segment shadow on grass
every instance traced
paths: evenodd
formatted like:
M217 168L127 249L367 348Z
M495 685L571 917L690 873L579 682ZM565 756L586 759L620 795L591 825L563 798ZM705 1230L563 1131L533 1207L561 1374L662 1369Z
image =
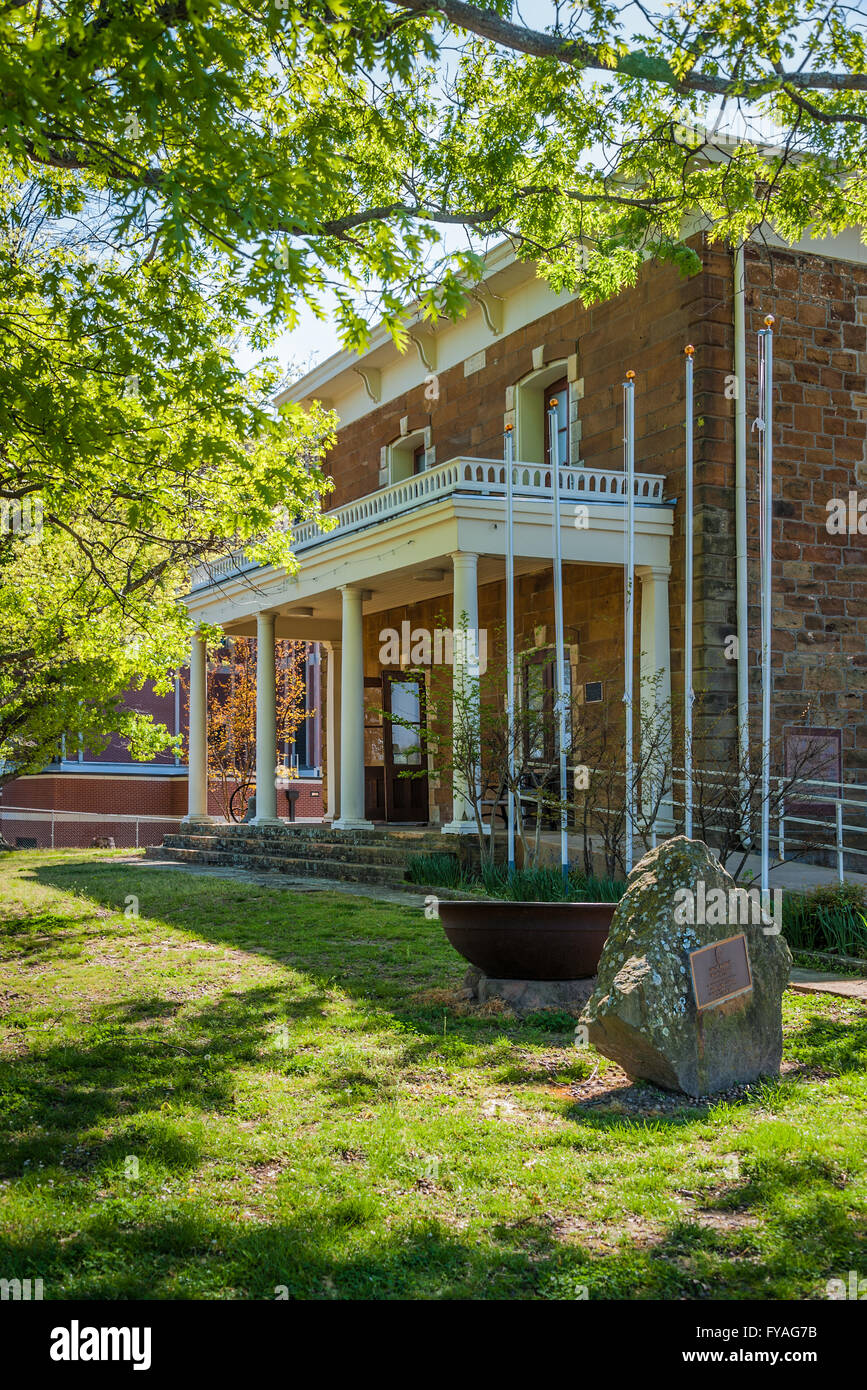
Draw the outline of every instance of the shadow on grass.
M146 915L217 945L258 954L302 974L314 994L294 999L289 991L246 991L241 1001L225 994L210 1015L206 1008L201 1015L202 1029L261 1032L261 1027L322 1012L333 986L374 1016L384 1013L408 1030L401 1056L403 1066L422 1062L453 1045L457 1064L462 1043L474 1050L501 1039L508 1051L515 1042L565 1047L572 1043L571 1033L553 1034L549 1027L507 1017L460 1014L440 1003L418 1003L415 997L429 989L460 986L466 966L445 939L437 921L427 920L419 908L329 893L296 895L290 889L184 875L176 870L147 869L138 888ZM120 939L130 927L121 914L135 878L136 868L89 860L35 865L31 876L38 882L88 900L107 917L98 924L106 932L114 912L120 916ZM809 1067L823 1067L831 1074L863 1070L867 1059L867 1016L860 1020L815 1016L787 1039L787 1052ZM499 1082L516 1085L539 1083L539 1075L516 1063L513 1053L481 1063L497 1070ZM682 1125L702 1117L713 1102L695 1104L686 1097L677 1112L652 1117L662 1124ZM46 909L39 944L30 942L32 952L57 947L59 916ZM154 1017L175 1007L171 1002L153 999ZM574 1118L595 1119L592 1107L574 1106ZM617 1115L617 1123L644 1124L646 1116ZM756 1093L733 1102L744 1107L756 1104ZM126 1004L131 1020L143 1001ZM764 1083L772 1089L786 1085L785 1080Z
M109 1202L62 1242L45 1232L0 1237L0 1265L6 1278L43 1278L46 1299L252 1299L256 1300L393 1299L646 1299L782 1299L792 1297L793 1282L808 1296L823 1297L824 1281L857 1264L858 1248L851 1224L819 1195L793 1218L779 1222L773 1249L761 1248L757 1232L750 1229L723 1230L702 1223L706 1214L626 1231L579 1217L563 1221L541 1215L489 1224L481 1241L478 1232L461 1233L420 1212L408 1224L383 1231L380 1210L363 1196L325 1201L256 1225L234 1223L197 1210L195 1204L137 1217L130 1206L115 1212Z
M2 1170L24 1194L32 1183L45 1207L33 1230L20 1220L0 1242L0 1270L5 1278L43 1277L48 1298L271 1298L284 1285L290 1298L577 1298L584 1285L595 1298L779 1297L796 1272L804 1285L857 1267L856 1226L827 1194L837 1179L832 1165L773 1157L758 1163L745 1183L702 1212L621 1233L593 1220L591 1203L566 1220L541 1213L463 1231L458 1217L426 1217L424 1191L394 1199L419 1205L401 1225L390 1226L387 1200L366 1186L344 1196L295 1194L286 1175L265 1218L230 1218L170 1194L157 1212L159 1181L194 1173L208 1154L208 1117L234 1114L238 1064L260 1061L278 1025L311 1021L329 1012L333 984L361 1007L359 1038L387 1030L397 1075L450 1054L510 1085L538 1085L538 1071L513 1074L515 1041L557 1046L554 1036L513 1020L460 1018L441 1007L415 1008L412 993L462 977L463 969L434 923L410 909L326 895L295 900L291 892L222 882L217 895L209 881L149 870L142 908L154 921L228 948L258 953L304 977L222 992L216 1001L183 1005L182 1031L159 1030L176 1022L179 1005L152 992L91 1005L76 1045L37 1034L28 1054L0 1059L0 1122L12 1139ZM132 871L94 863L67 862L34 869L35 880L62 891L83 893L103 914L95 925L101 935L130 933L123 911ZM867 1020L810 1019L791 1039L796 1057L834 1073L863 1068ZM337 1058L315 1083L334 1111L391 1099L392 1082L350 1057ZM681 1111L659 1116L604 1114L567 1102L561 1112L577 1123L556 1142L579 1145L591 1130L686 1129L707 1117L686 1101ZM43 965L84 943L96 928L43 913L38 937L22 926L28 950ZM756 1255L758 1236L737 1213L770 1204L782 1189L799 1198L790 1211L776 1206L773 1247ZM128 1154L140 1153L149 1188L140 1196L119 1183ZM279 1065L303 1072L306 1062L290 1050ZM170 1113L174 1105L187 1111L182 1130ZM108 1120L114 1128L109 1139L93 1133ZM771 1103L778 1087L770 1082L760 1100ZM44 1225L57 1202L57 1232Z

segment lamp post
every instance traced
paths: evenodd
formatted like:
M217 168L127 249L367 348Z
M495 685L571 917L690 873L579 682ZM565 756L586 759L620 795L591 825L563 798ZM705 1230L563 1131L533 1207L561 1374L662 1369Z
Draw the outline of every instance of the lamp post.
M506 513L506 618L508 778L507 803L508 873L513 874L516 868L515 851L515 800L514 787L515 765L515 674L514 565L513 492L514 436L512 425L507 425L504 434L504 445Z
M634 526L634 482L635 470L634 447L634 370L627 373L623 388L624 406L624 460L626 479L626 519L624 581L625 593L624 635L625 659L624 679L625 733L625 867L628 875L633 867L634 816L633 707L634 665L634 583L635 561Z
M560 858L564 889L568 886L569 870L568 857L567 778L567 729L565 689L563 597L562 578L562 549L560 511L560 467L558 443L558 398L554 397L549 402L548 418L553 508L553 565L556 655L555 666L555 694L558 718L560 822Z

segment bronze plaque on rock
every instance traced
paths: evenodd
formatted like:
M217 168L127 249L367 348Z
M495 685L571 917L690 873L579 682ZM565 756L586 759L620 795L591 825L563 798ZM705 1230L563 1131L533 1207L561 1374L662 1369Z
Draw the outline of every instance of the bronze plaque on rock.
M699 1009L718 1005L752 990L752 978L745 934L741 933L692 952L689 955L695 998Z

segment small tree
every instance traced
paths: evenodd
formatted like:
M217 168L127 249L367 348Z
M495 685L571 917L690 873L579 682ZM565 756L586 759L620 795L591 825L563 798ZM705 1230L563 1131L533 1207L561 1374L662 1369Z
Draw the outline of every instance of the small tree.
M584 868L588 876L594 872L593 849L594 835L601 843L606 873L610 878L625 872L625 842L627 811L625 703L609 701L580 706L576 717L574 743L574 790L576 819L582 833ZM661 693L663 674L661 670L642 678L633 708L633 829L638 844L651 844L661 812L670 804L673 792L671 745L671 732L674 719L674 701ZM595 676L595 681L617 685L621 668L612 664Z
M213 656L209 664L208 699L208 782L216 791L222 813L227 820L241 820L256 780L256 642L253 638L239 637L230 639L226 646ZM276 643L276 719L277 735L274 752L275 767L283 763L283 746L292 742L303 721L316 712L306 710L306 685L304 667L307 645L300 641L281 640ZM286 777L298 775L293 768L283 768Z

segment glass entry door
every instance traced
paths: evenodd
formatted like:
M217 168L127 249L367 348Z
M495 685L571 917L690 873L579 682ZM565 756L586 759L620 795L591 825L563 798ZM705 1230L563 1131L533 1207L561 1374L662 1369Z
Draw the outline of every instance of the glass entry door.
M365 772L365 817L369 820L382 822L386 818L385 801L385 755L384 738L385 734L382 708L383 692L380 677L364 679L364 750Z
M383 709L386 714L383 732L384 754L385 812L387 821L428 822L428 779L426 773L426 757L423 750L423 736L425 728L425 693L423 677L399 672L384 672L382 678ZM416 776L405 775L415 769Z

